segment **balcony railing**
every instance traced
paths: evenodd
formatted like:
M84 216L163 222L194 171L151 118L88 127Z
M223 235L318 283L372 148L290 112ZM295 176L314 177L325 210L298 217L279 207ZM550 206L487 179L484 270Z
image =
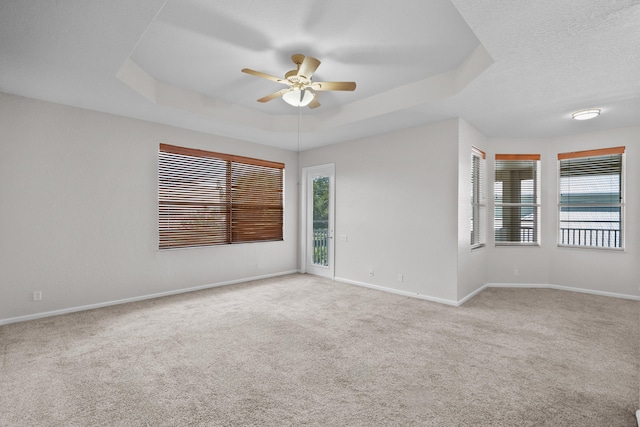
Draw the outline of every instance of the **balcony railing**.
M603 247L612 248L621 247L620 236L620 230L614 229L577 228L560 228L560 244L565 245L570 245L592 247Z
M536 242L534 228L531 226L521 226L514 231L519 231L519 240L509 240L514 238L513 235L508 228L494 228L494 238L497 243L532 243Z
M559 244L573 246L595 247L610 248L617 248L621 247L620 235L620 229L588 228L560 228ZM534 236L535 236L533 227L520 227L520 239L519 243L531 243L535 242ZM498 237L502 235L507 231L504 229L495 229L496 241L501 241Z
M321 266L328 266L328 239L329 241L328 222L325 220L316 220L314 222L312 244L313 248L312 259L313 264Z

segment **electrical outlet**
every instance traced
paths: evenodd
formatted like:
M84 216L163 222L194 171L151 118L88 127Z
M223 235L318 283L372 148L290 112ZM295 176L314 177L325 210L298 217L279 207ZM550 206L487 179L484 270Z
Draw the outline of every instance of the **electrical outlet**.
M374 276L374 271L372 268L369 272L369 276L372 277Z
M513 275L516 276L520 275L519 274L519 271L516 267L513 271Z
M41 301L42 299L42 291L34 291L32 294L32 300L35 301Z
M397 277L397 278L399 282L403 282L403 274L401 273L399 273Z

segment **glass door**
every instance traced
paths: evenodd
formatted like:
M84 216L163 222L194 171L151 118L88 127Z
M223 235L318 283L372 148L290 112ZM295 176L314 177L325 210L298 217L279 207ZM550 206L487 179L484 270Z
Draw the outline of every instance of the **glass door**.
M334 172L335 168L333 164L307 168L303 170L305 181L306 219L304 228L305 232L305 269L307 273L333 278L334 272L333 263L334 241L333 237L334 231Z

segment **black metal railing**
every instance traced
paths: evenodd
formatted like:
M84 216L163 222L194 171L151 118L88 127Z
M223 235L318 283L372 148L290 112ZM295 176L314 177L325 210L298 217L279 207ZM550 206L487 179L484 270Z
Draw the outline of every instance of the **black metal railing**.
M563 245L574 246L612 248L621 248L621 235L619 229L589 228L560 228L559 240L559 244ZM520 239L518 243L535 243L535 232L533 227L520 227ZM506 229L495 229L495 236L496 242L506 242Z
M328 244L329 238L328 223L326 220L314 221L312 244L313 248L312 259L313 264L323 266L328 266Z
M324 229L320 229L316 230L313 230L313 254L312 258L313 264L325 266L329 265L328 264L328 230Z
M560 228L560 244L565 245L595 247L605 247L610 248L621 247L620 234L620 230L616 229L577 228Z
M510 230L507 228L498 228L494 229L494 233L495 241L499 243L532 243L536 242L535 235L535 229L531 226L521 226L515 230ZM510 231L516 231L517 233L515 235Z

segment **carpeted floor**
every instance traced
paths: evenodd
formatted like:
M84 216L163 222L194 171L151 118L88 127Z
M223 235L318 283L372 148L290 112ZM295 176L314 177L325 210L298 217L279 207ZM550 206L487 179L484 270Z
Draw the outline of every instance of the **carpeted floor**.
M635 426L640 393L640 302L546 289L487 289L459 308L343 284L307 275L293 275L21 323L0 326L0 425L5 426L559 426Z

